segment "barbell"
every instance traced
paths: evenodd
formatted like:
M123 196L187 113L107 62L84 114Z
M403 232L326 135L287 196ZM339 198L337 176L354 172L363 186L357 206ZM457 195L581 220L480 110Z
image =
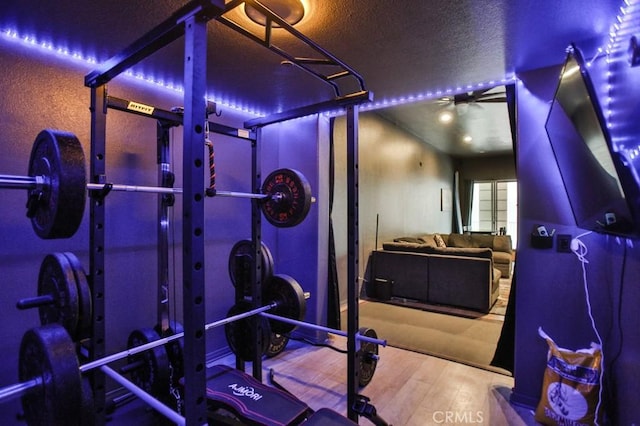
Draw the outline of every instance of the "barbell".
M98 368L111 377L118 376L116 380L159 412L177 423L184 423L184 419L172 409L153 397L147 392L110 369L107 364L133 356L170 343L184 336L184 331L142 344L114 354L79 365L75 344L64 327L56 322L29 329L23 336L20 347L19 378L20 382L0 389L0 401L21 397L27 422L32 425L81 424L90 409L78 410L78 407L90 407L91 403L86 400L92 396L86 390L87 384L83 381L82 374ZM205 325L205 330L239 321L252 316L271 311L275 314L269 317L270 322L277 321L315 329L322 327L300 321L305 312L306 296L298 287L288 288L286 280L265 293L267 305L233 315ZM386 346L386 341L362 335L356 335L357 339ZM295 316L291 318L280 315Z
M28 191L27 214L37 235L44 239L67 238L73 236L79 227L83 217L87 190L91 191L94 197L104 196L111 191L138 192L176 195L183 192L181 188L174 188L106 183L86 183L85 156L80 142L73 133L57 130L45 129L38 134L32 147L27 176L7 175L0 175L0 188L11 189L24 189ZM207 196L235 197L261 200L261 209L266 219L276 227L290 227L299 224L306 216L314 199L309 183L302 173L292 169L281 168L270 173L261 186L261 193L248 193L218 190L210 188L205 191Z
M56 322L29 329L23 336L20 347L19 383L5 387L0 389L0 402L21 396L25 417L29 425L82 424L83 413L76 408L83 405L82 374L98 368L112 377L115 372L108 368L107 364L168 344L185 336L182 332L156 340L80 365L77 358L75 345L65 328ZM177 423L184 423L184 419L177 418L175 411L153 398L144 390L127 380L118 381L135 395L152 404L153 408ZM267 305L230 317L225 318L205 325L205 330L224 325L269 310L279 311L280 301L273 301Z
M306 311L305 299L306 295L297 281L293 278L284 274L275 274L269 278L265 285L264 297L267 301L277 297L287 301L281 305L289 308L284 315L275 315L264 311L258 314L261 318L256 322L241 320L225 325L225 336L230 349L243 360L250 361L255 349L255 343L253 339L253 333L256 328L263 346L258 348L263 355L273 356L282 351L288 342L288 334L298 326L347 337L349 335L344 331L301 321ZM377 338L376 332L372 328L361 327L355 337L358 343L359 358L358 373L359 386L364 387L372 380L378 362L378 345L386 346L386 341ZM228 312L228 317L250 310L249 302L242 300L234 305ZM305 309L299 311L298 306Z

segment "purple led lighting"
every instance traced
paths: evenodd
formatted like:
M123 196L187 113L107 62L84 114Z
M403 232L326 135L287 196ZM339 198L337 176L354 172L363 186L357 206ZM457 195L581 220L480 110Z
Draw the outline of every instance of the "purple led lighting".
M468 84L436 89L414 94L397 97L398 98L385 99L360 106L360 111L369 111L381 109L390 106L402 105L414 103L419 101L436 99L445 95L449 95L465 91L471 91L488 87L492 87L501 84L510 84L516 81L516 75L510 74L503 78ZM344 114L345 110L333 110L324 114L331 117Z
M21 34L14 29L5 29L0 32L0 38L25 48L36 49L42 53L48 55L52 55L60 59L82 66L86 72L93 70L99 62L95 57L75 51L71 51L66 47L62 45L57 45L49 41L38 40L35 36ZM127 70L121 75L133 82L182 94L184 90L182 86L171 82L165 82L164 80ZM255 117L266 115L252 108L245 106L238 106L231 102L207 97L207 99L220 105L234 110L249 114Z
M640 148L635 137L630 137L629 131L635 135L637 126L625 123L630 118L628 114L634 114L629 109L628 103L624 96L628 96L628 91L620 91L625 95L616 95L614 86L620 86L620 81L625 81L629 84L628 80L634 76L633 71L629 68L627 51L631 35L637 35L640 31L640 2L636 0L624 0L624 4L620 9L619 13L610 30L608 44L606 50L607 80L605 105L606 109L605 115L606 125L611 131L611 136L614 149L624 151L630 160L638 159Z

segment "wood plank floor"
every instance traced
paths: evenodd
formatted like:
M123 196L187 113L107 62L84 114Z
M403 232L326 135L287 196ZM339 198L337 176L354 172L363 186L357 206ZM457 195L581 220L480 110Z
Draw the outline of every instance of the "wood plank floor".
M380 358L373 380L360 393L370 398L380 417L394 426L462 425L501 426L532 426L537 425L530 410L512 406L508 401L513 383L512 377L426 355L390 347L380 347L379 352ZM269 370L273 368L276 381L315 410L328 407L346 416L346 399L347 380L345 355L324 347L317 347L291 340L285 351L276 357L263 360L263 380L268 384ZM107 424L120 426L165 425L161 417L153 414L143 402L136 400L118 410ZM208 366L215 364L235 365L235 357L231 355L221 359L211 360ZM346 346L346 339L333 335L328 343L343 350ZM359 425L372 425L369 420L360 417ZM251 365L247 362L246 371L251 373Z
M390 347L380 348L380 359L372 382L360 392L371 399L381 417L393 426L412 425L472 424L491 425L536 425L532 413L528 410L511 406L508 399L513 385L512 377L429 356ZM263 362L265 383L269 369L274 369L276 381L282 385L314 409L328 407L346 415L346 356L328 348L316 347L291 340L285 352L276 357ZM331 345L342 348L346 347L346 340L337 336L331 338ZM371 424L367 419L361 419L359 424Z

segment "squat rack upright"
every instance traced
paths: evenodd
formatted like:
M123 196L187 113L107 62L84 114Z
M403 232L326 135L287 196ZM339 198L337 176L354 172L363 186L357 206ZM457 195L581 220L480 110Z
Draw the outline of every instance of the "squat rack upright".
M259 139L262 127L295 118L337 108L347 108L348 255L348 363L348 417L357 422L358 415L354 408L358 391L356 337L358 329L358 158L358 105L372 100L372 94L366 90L362 77L344 63L309 39L256 0L233 0L226 4L224 0L193 0L174 13L166 20L85 76L85 85L91 89L91 131L90 182L105 184L106 144L107 83L126 70L179 38L184 36L183 194L183 251L182 255L183 273L184 369L186 389L184 400L184 413L187 426L206 424L205 303L204 249L205 245L204 212L204 134L203 121L206 116L206 81L207 21L215 19L260 44L334 88L335 97L327 101L244 122L244 126L257 134L252 151L253 192L259 192L261 171L260 164ZM105 357L105 210L104 199L92 198L90 202L90 259L89 274L93 303L92 334L88 349L89 360ZM266 17L265 36L261 39L227 18L223 14L243 4L248 4ZM316 52L321 58L298 58L271 44L272 25L278 25ZM97 425L105 425L105 376L96 370L92 376ZM256 251L254 259L260 259L261 222L258 201L252 200L252 240ZM338 82L346 78L355 79L360 90L344 94ZM261 305L261 292L257 262L252 274L258 283L253 289L253 304ZM254 376L261 375L261 359L257 354L253 363ZM318 72L318 65L328 65L327 69L340 69L330 74Z

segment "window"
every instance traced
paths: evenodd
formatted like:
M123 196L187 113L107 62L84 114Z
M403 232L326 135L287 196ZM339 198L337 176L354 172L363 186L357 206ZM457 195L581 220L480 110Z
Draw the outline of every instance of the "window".
M514 249L516 247L517 239L517 182L513 180L500 180L496 181L477 181L473 183L473 197L471 207L471 223L470 230L473 232L483 232L496 234L504 232L506 234L511 236Z

